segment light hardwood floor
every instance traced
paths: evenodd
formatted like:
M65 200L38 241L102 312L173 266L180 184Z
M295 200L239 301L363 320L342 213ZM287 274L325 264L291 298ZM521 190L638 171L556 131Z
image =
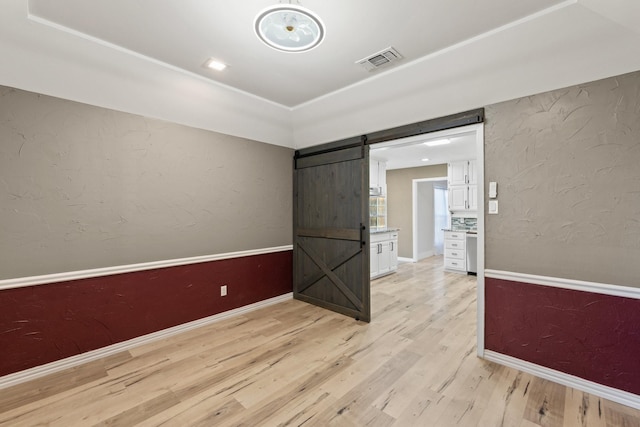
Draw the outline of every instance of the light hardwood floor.
M444 272L442 257L433 257L416 264L402 264L397 273L372 282L373 320L369 325L298 301L285 302L109 357L89 364L0 391L0 426L90 426L94 425L141 426L585 426L640 426L640 412L476 357L476 290L474 277Z

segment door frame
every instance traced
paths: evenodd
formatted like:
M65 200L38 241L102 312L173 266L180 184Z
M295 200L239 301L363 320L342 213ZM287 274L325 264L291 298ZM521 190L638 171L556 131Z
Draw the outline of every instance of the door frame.
M476 125L477 192L477 204L478 208L477 212L478 216L477 221L477 319L477 355L483 358L485 351L485 245L485 196L484 151L484 122Z
M468 124L459 124L455 127L450 127L439 130L426 131L419 134L408 135L416 139L423 138L428 133L430 137L437 138L451 136L462 133L475 133L476 145L477 173L477 195L478 199L477 224L478 235L477 240L477 353L478 357L484 357L485 349L484 333L485 329L484 317L485 311L485 229L485 201L484 190L485 186L484 173L484 110L481 111L482 116L477 122ZM386 142L385 146L394 144L394 142L405 143L413 138L399 136L394 138L383 139L375 142L380 143ZM416 190L414 181L413 217L414 234L416 229L415 208L416 210L415 195ZM416 256L416 240L414 235L413 242L413 251L414 263ZM392 131L387 131L385 135L393 135ZM442 180L429 178L428 180Z
M476 134L476 139L478 166L478 207L482 206L478 216L478 248L477 261L478 265L477 280L477 353L479 357L484 357L484 313L485 309L484 290L484 210L484 107L459 113L374 132L346 140L323 144L323 148L329 151L336 147L345 147L347 141L360 142L363 138L366 145L373 145L399 139L443 132L460 133L461 128L474 129ZM296 151L296 156L305 152L317 150L317 146ZM369 180L369 169L367 164L365 173L367 184Z

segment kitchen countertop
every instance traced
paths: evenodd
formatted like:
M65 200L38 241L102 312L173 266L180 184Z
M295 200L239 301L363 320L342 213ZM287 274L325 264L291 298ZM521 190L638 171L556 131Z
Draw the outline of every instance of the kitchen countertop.
M446 228L442 230L445 231L461 232L472 234L477 234L477 230L475 229L458 229Z
M374 230L370 230L370 234L376 234L392 232L396 232L400 230L399 228L385 228L387 229Z

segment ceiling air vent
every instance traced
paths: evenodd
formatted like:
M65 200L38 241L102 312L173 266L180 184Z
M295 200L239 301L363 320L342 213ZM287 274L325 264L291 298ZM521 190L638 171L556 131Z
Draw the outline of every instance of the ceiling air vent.
M381 51L363 59L355 62L358 64L363 66L366 70L371 71L388 65L402 59L402 56L392 46Z

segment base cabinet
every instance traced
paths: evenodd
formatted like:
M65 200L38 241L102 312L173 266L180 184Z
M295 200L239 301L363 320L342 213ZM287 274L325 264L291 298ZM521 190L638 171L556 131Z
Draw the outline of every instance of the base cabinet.
M445 231L444 240L445 253L444 256L445 269L453 271L466 272L466 232L449 231Z
M379 277L393 272L397 270L398 260L397 251L398 231L387 232L371 234L370 257L370 270L371 278Z

